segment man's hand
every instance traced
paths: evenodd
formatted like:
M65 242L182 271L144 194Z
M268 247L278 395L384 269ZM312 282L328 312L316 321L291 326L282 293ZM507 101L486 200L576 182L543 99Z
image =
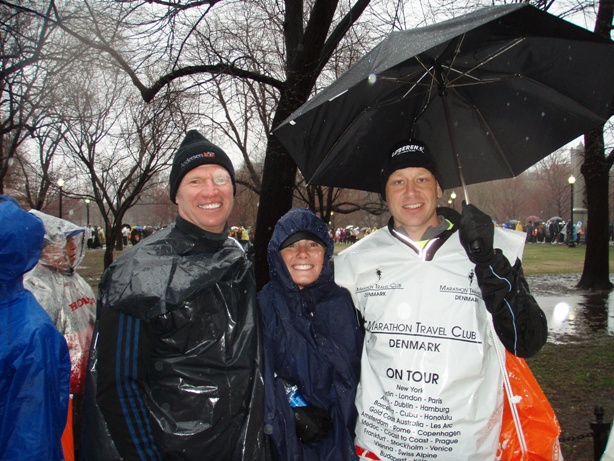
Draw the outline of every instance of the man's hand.
M313 406L307 406L305 407L296 407L292 408L295 416L295 425L297 434L300 440L304 443L316 442L324 438L332 428L332 419L326 410L322 408Z
M459 225L459 238L470 260L476 264L488 264L494 256L493 242L494 240L494 226L491 218L473 205L468 205L463 200L463 206L462 213Z

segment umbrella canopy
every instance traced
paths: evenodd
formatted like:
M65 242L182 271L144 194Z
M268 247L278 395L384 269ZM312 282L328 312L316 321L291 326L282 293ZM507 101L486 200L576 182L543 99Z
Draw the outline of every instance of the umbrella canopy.
M551 221L564 221L562 220L564 219L559 216L554 216L549 219Z
M534 215L527 217L526 221L529 222L540 222L544 221L539 217Z
M614 44L609 40L526 4L514 4L485 8L464 16L427 27L393 33L367 54L352 68L320 93L304 104L274 131L309 183L379 192L379 171L390 148L401 140L414 137L426 142L436 157L444 188L515 176L568 142L606 121L614 112Z

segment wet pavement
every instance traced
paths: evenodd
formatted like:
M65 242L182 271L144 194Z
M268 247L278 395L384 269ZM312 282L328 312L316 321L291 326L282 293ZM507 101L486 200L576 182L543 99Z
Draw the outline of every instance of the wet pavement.
M567 274L526 276L532 293L547 317L550 335L548 341L557 343L580 338L588 338L595 334L605 334L614 335L614 290L609 292L593 292L575 289L575 286L580 279L581 273Z

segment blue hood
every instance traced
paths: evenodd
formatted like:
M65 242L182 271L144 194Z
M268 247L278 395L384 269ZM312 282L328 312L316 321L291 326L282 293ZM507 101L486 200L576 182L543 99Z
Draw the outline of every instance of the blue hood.
M323 269L317 281L311 286L319 286L333 279L333 273L329 263L334 251L334 243L329 233L326 223L307 208L294 208L284 215L278 222L275 227L273 235L268 246L268 254L269 272L270 278L274 283L279 284L285 289L293 291L300 291L299 287L294 283L280 253L279 248L282 243L289 237L299 231L308 231L319 237L326 245Z
M5 195L0 195L0 242L0 297L8 296L16 290L22 289L22 276L33 268L40 258L45 231L42 221L37 217L23 210L12 197Z

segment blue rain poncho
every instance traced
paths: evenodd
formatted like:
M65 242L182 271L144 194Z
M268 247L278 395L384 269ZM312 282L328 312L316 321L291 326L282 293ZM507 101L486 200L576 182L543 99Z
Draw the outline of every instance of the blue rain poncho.
M356 313L349 293L334 283L332 270L329 264L334 246L325 223L308 209L293 209L281 218L277 224L268 247L270 282L258 293L265 331L264 353L265 357L265 431L270 434L275 458L284 461L340 461L356 459L354 440L354 430L357 414L354 403L359 374L362 335ZM280 244L293 234L305 230L312 232L326 244L324 267L318 279L301 290L293 281L279 251ZM310 404L326 410L333 420L333 427L326 437L318 442L302 443L295 432L295 418L284 391L284 381L296 385Z
M64 459L60 440L67 420L69 391L70 363L66 341L30 292L24 289L22 279L24 273L32 269L40 255L43 242L44 228L40 219L24 211L9 197L0 195L0 301L0 460L47 460L52 461Z

